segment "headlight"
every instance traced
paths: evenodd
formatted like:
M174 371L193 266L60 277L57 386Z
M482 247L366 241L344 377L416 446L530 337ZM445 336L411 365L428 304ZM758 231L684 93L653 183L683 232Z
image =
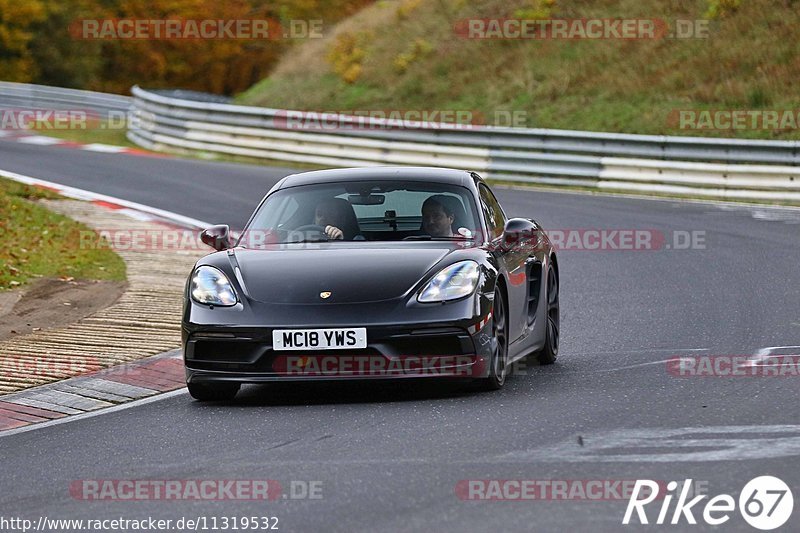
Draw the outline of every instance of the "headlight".
M475 290L480 276L479 266L476 262L468 260L459 262L442 269L420 292L417 298L419 302L426 303L439 302L461 298L469 295Z
M220 306L234 306L237 302L237 298L233 288L225 274L216 268L208 266L201 266L196 269L191 281L190 291L192 299L197 302L202 304Z

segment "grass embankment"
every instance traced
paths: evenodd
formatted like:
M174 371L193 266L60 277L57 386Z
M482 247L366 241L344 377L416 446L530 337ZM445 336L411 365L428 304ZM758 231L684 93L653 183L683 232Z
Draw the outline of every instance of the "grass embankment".
M12 289L40 277L68 278L92 280L125 280L126 269L123 260L109 248L82 249L80 245L80 235L82 231L92 231L88 227L69 218L51 211L36 203L36 199L59 199L58 195L47 190L31 187L4 179L0 179L0 291Z
M655 0L407 0L400 2L378 2L339 24L322 39L308 40L288 52L270 76L239 96L236 103L300 110L467 110L480 112L491 125L497 111L523 111L524 126L595 131L756 138L800 139L800 125L780 131L748 128L716 130L681 128L675 119L678 110L798 110L797 82L800 72L797 49L800 12L797 2L766 0L689 0L678 2ZM627 40L506 40L462 38L453 28L467 18L664 19L673 30L677 20L711 19L707 38L675 38ZM714 14L713 7L735 7Z

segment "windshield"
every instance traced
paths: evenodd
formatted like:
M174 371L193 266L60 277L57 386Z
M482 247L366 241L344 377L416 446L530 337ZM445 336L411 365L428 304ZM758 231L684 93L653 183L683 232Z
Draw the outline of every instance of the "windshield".
M240 239L239 245L251 248L264 244L329 241L467 240L472 240L479 234L480 224L471 191L462 186L410 181L355 181L298 186L280 190L269 196L259 208Z

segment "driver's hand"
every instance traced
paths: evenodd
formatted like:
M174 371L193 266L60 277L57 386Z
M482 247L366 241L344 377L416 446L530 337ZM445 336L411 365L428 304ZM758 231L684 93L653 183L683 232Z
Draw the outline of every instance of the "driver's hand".
M325 226L325 232L329 239L343 239L343 231L338 228L329 224L328 226Z

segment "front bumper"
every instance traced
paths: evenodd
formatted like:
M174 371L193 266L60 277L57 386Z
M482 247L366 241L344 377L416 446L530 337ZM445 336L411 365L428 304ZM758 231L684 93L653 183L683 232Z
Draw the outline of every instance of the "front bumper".
M223 327L199 327L184 331L184 354L187 382L235 381L245 383L257 383L288 380L311 381L362 379L447 378L475 378L485 376L488 353L480 343L484 332L473 335L463 328L451 325L440 326L425 324L418 327L399 326L367 327L368 346L360 350L289 351L275 351L272 345L272 328Z
M487 376L491 347L491 321L486 320L491 313L492 301L479 292L469 298L444 304L421 304L400 299L369 303L292 305L259 303L246 299L235 307L213 309L185 298L182 326L183 350L187 382L225 382L258 383L276 381L306 381L364 379L448 378L477 378ZM285 351L272 349L272 333L274 329L352 328L363 327L367 329L367 347L359 350Z

